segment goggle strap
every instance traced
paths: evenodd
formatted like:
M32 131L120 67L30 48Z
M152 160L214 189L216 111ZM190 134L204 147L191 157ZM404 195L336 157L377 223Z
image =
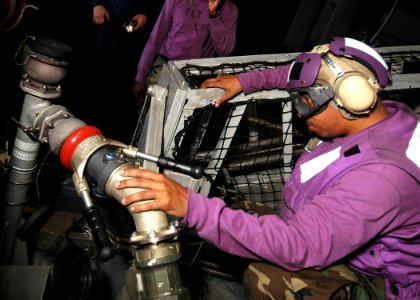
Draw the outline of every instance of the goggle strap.
M322 58L325 62L331 71L335 74L337 78L341 77L346 73L337 65L335 65L331 58L326 54L325 53L322 57Z

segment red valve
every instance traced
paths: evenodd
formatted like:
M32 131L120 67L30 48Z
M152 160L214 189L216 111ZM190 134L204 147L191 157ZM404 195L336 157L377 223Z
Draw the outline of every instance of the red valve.
M95 135L102 135L101 131L97 128L93 126L85 126L76 130L67 137L61 148L60 155L60 160L63 166L71 170L72 164L72 157L75 151L79 144L85 140L85 139Z

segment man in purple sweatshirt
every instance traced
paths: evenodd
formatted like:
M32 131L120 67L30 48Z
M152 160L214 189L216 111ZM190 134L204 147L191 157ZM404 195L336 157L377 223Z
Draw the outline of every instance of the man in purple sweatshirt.
M160 15L146 44L137 66L137 73L135 79L135 84L133 88L134 96L139 103L143 102L146 89L148 85L157 83L162 65L168 60L178 60L227 56L231 54L234 49L236 42L236 33L238 14L237 6L228 0L166 0L162 8Z
M255 71L209 79L202 84L202 88L217 87L225 89L225 94L217 101L216 107L242 91L246 94L263 89L287 89L299 116L303 119L314 136L297 162L293 172L284 187L282 198L284 204L277 215L256 215L229 208L222 199L205 197L182 186L164 175L141 169L128 169L121 175L131 177L116 184L118 188L137 187L144 189L123 199L122 204L136 203L129 208L134 212L162 210L173 216L181 217L184 224L197 230L198 235L226 252L258 261L251 263L245 273L244 282L251 299L420 299L420 125L415 113L405 104L379 98L378 91L392 83L386 62L375 50L360 42L349 38L334 38L330 44L317 46L311 52L300 54L291 65L260 71Z

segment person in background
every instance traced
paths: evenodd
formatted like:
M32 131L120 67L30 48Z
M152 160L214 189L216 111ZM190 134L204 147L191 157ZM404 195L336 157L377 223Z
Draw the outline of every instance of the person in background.
M118 55L127 54L134 50L140 54L142 50L159 12L153 7L160 7L156 3L152 3L147 0L90 0L90 6L93 12L93 23L101 26L98 29L96 55L98 59L121 59L124 57L113 57L113 55ZM133 47L133 50L129 48Z
M295 109L313 135L294 167L293 172L283 188L281 209L273 214L261 215L227 207L222 199L206 197L187 188L160 173L134 168L123 171L120 175L128 177L116 183L117 188L142 188L139 192L133 193L121 201L134 213L152 210L162 210L173 216L182 218L182 223L191 228L195 228L199 236L226 252L252 260L244 274L244 286L250 299L420 299L420 124L413 110L402 102L381 99L380 91L391 84L391 75L383 58L371 47L355 39L336 37L330 43L314 47L312 51L302 53L290 64L272 69L252 71L209 79L202 84L202 88L222 88L226 92L216 103L216 107L241 92L248 94L256 91L276 88L287 89Z
M136 64L163 4L163 0L90 0L90 4L93 14L92 18L97 27L96 45L94 60L92 82L95 87L94 97L99 99L93 105L102 105L102 114L97 114L95 123L110 137L128 143L132 137L127 136L127 127L134 129L138 118L137 104L132 97L132 88L133 78L136 73ZM113 119L117 122L109 122Z
M213 57L217 56L221 57L230 55L234 49L236 42L236 33L238 14L238 10L235 4L228 0L166 0L164 4L150 36L148 39L137 65L137 72L133 89L134 96L138 103L144 102L146 87L157 82L159 78L162 66L169 60L178 60Z

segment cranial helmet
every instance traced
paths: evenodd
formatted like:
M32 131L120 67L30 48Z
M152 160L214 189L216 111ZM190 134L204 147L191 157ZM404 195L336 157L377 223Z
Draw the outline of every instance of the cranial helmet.
M289 91L296 91L300 89L307 89L314 86L326 86L330 89L324 93L331 96L327 101L325 96L316 105L321 106L332 99L338 107L354 115L367 114L374 108L377 100L377 92L387 86L391 84L391 75L386 63L378 52L362 42L349 38L336 37L328 44L320 45L315 47L309 52L300 54L293 63L289 71L288 82L287 87Z

